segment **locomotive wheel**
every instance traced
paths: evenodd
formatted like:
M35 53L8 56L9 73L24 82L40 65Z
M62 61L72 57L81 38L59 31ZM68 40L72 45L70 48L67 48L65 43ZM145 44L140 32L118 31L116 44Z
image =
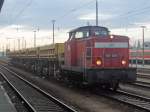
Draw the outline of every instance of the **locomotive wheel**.
M119 81L112 81L111 86L113 91L116 91L118 89L119 85Z

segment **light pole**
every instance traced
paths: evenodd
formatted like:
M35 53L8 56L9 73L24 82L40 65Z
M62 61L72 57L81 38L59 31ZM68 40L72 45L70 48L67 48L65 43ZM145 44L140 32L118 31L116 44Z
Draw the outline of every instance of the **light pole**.
M55 24L56 20L52 20L53 30L53 45L55 42Z
M6 47L8 51L9 49L9 52L11 48L11 44L10 40L14 38L8 38L10 37L6 38L7 40L7 42Z
M36 46L37 42L36 44L37 38L37 32L39 32L40 28L39 30L39 26L37 29L33 31L34 33L34 47L36 47Z
M98 1L96 0L96 26L98 26Z
M5 56L5 52L4 45L2 46L3 52L3 56Z
M142 30L142 32L143 44L142 48L143 54L143 67L145 63L144 62L144 43L145 31L146 26L141 26Z
M25 41L24 46L26 50L26 40L25 39L24 43Z
M22 49L24 49L24 37L22 37Z
M6 38L6 51L8 48L8 38Z
M32 31L34 32L34 47L36 47L36 31Z
M14 52L15 50L15 39L14 41Z
M20 50L20 39L18 39L18 50Z

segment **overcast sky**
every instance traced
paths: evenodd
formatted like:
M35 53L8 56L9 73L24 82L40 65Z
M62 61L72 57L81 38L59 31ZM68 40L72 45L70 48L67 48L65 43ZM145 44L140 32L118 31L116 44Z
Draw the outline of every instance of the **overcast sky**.
M79 26L86 25L88 21L91 25L95 25L95 0L5 0L0 16L0 33L2 37L8 38L15 36L19 38L20 37L28 38L32 36L33 36L33 32L34 30L39 28L40 29L39 33L39 37L45 36L51 35L52 24L51 22L54 18L56 21L56 36L61 34L61 36L68 32L71 28L74 28ZM99 25L106 26L111 29L114 33L123 34L127 34L136 37L136 36L139 38L141 34L140 30L136 30L138 29L140 25L146 25L148 28L150 24L149 22L150 20L150 0L98 0L99 4ZM135 28L135 32L134 33L133 28ZM67 38L62 38L62 40L63 40ZM148 34L148 30L147 28L147 32ZM18 29L17 31L15 30ZM131 31L129 30L132 29ZM44 43L46 42L41 42Z
M47 28L51 26L51 21L52 19L56 19L58 26L61 25L64 29L65 27L80 26L86 24L87 21L90 21L92 25L93 24L95 17L95 0L5 0L4 5L2 11L0 15L0 22L1 26L5 26L13 24L17 24L22 25L29 26L31 27L38 26L42 28ZM146 22L149 21L150 17L150 0L99 0L99 14L100 18L99 19L100 25L105 25L109 27L122 27L122 25L127 26L131 24L142 22Z

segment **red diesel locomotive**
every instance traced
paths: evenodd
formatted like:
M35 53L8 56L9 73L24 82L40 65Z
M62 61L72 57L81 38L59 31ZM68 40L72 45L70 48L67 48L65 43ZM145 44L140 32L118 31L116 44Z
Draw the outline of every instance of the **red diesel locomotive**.
M129 68L129 38L125 36L111 35L110 36L109 31L108 29L104 27L94 26L84 26L86 27L81 27L70 31L68 40L65 44L65 61L64 59L65 64L62 67L63 73L64 71L68 74L72 74L72 75L71 78L76 77L80 77L78 78L89 84L97 84L106 86L115 89L119 86L119 82L134 82L136 79L136 69L134 68Z
M56 43L51 45L43 46L35 48L31 48L13 52L8 53L12 63L19 66L23 66L23 68L30 69L40 75L49 77L51 76L67 81L79 84L86 84L95 86L100 85L109 88L117 89L120 82L126 82L124 83L133 82L136 80L136 68L129 68L129 38L125 36L111 35L110 36L109 31L106 27L94 26L83 26L85 27L80 27L69 32L69 39L64 43Z

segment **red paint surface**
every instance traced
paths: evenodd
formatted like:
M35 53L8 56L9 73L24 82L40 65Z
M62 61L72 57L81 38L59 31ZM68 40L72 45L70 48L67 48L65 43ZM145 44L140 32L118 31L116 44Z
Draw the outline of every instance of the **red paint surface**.
M94 43L97 42L125 42L129 43L129 39L126 37L116 36L115 35L113 39L111 39L108 37L95 37L80 39L76 39L69 41L65 43L65 65L69 66L84 67L89 68L87 67L100 68L123 68L128 67L129 63L129 49L127 48L94 48ZM92 48L92 54L90 59L88 58L86 58L86 48L88 48L88 47ZM102 64L101 66L97 66L96 63L97 58L99 58L102 60ZM122 59L126 60L127 61L126 65L123 66L121 63ZM109 56L110 54L110 58ZM71 48L68 48L69 47Z

